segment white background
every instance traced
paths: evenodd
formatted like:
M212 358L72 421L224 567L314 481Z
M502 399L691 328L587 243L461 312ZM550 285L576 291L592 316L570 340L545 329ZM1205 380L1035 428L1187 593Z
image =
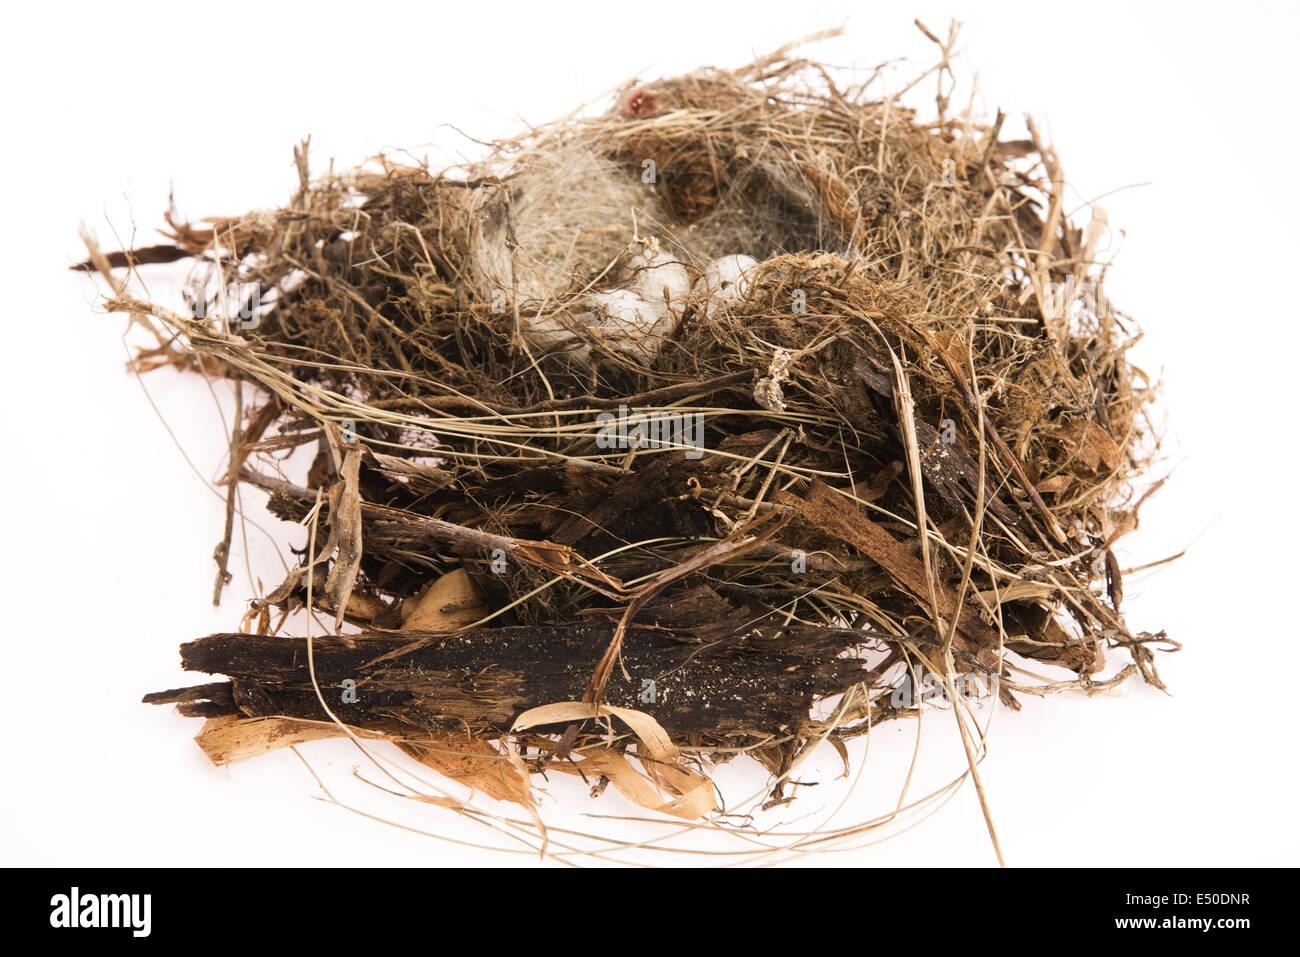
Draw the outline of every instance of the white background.
M634 75L651 78L709 64L727 66L847 19L848 35L812 53L862 67L903 55L926 67L933 50L910 23L917 15L936 31L963 19L964 71L977 70L984 107L1045 118L1079 203L1135 183L1101 202L1125 237L1107 292L1147 330L1138 362L1164 378L1172 416L1166 488L1147 507L1122 559L1136 565L1191 547L1182 561L1128 583L1126 610L1133 629L1167 630L1185 649L1159 661L1170 695L1134 685L1124 697L1029 699L1021 713L996 713L983 778L1007 859L1013 865L1297 864L1295 648L1296 314L1293 269L1299 259L1295 109L1297 12L1293 5L895 3L291 4L20 4L5 13L2 306L7 348L3 411L3 630L0 683L5 785L0 792L0 863L54 865L535 863L417 836L327 806L300 761L287 751L228 769L212 768L190 740L200 722L137 703L144 692L202 680L179 672L177 644L237 624L249 591L237 538L236 578L220 610L209 606L223 504L202 482L219 476L224 443L214 398L202 380L158 373L144 382L194 464L188 465L124 364L123 319L95 311L96 286L65 267L81 255L75 229L84 220L110 248L119 238L151 243L172 182L184 214L224 215L285 202L294 183L290 146L310 132L314 167L352 165L383 148L412 147L438 165L473 147L447 125L485 139L561 115ZM970 787L917 828L876 846L804 863L990 865L994 858ZM891 807L913 743L914 724L895 723L872 737L870 762L844 819ZM929 782L961 770L950 717L926 728ZM343 742L301 749L321 774L344 778L363 761ZM433 807L395 811L415 826L473 839L485 836ZM548 821L623 809L567 793L566 810L547 802ZM354 790L365 809L385 816L391 806L363 787ZM814 815L827 801L809 790L803 810Z

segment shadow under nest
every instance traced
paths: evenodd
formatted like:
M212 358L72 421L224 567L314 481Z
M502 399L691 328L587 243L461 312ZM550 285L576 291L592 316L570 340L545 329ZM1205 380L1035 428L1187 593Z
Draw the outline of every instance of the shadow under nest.
M268 492L271 513L314 529L282 585L252 603L242 629L182 645L183 666L227 680L146 696L211 721L199 741L220 762L349 729L396 742L417 759L492 796L529 803L529 774L544 767L612 781L636 801L645 796L609 762L636 755L663 811L691 818L716 809L707 766L745 752L772 771L776 801L798 756L825 740L836 744L920 706L899 692L930 671L949 683L968 676L1012 707L1017 693L1105 686L1136 673L1161 688L1152 657L1165 635L1130 631L1122 617L1122 576L1112 545L1138 522L1135 488L1157 445L1145 412L1154 389L1124 357L1138 330L1127 316L1058 294L1097 279L1094 232L1067 221L1052 152L1035 140L999 140L1001 125L954 116L924 123L895 101L836 87L819 65L781 53L738 71L713 70L625 89L608 112L540 128L469 168L442 172L392 163L313 180L299 149L300 190L285 208L193 225L170 215L167 245L90 259L115 286L109 305L152 329L159 342L134 360L141 370L167 365L236 379L242 402L227 481ZM264 301L255 326L172 312L129 295L113 267L192 257L211 279L256 284ZM281 636L285 615L306 607L335 619L335 634ZM294 449L317 446L308 474L288 477L280 466ZM1072 681L1036 680L1015 664L1027 660L1068 669ZM1133 660L1115 678L1097 679L1112 648ZM218 550L222 591L230 532Z

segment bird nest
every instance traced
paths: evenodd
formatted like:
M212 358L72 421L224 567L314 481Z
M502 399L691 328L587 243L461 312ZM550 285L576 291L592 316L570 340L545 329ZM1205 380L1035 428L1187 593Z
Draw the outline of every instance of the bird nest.
M277 588L253 598L240 629L182 645L183 667L224 679L146 697L208 720L198 741L219 764L322 736L392 741L414 759L482 793L535 810L534 781L545 771L575 774L665 815L716 819L726 802L710 780L714 765L744 753L771 772L767 803L788 801L791 773L818 744L836 746L937 699L955 702L1109 686L1134 674L1159 687L1152 653L1166 638L1126 626L1114 542L1137 525L1138 484L1158 443L1146 414L1153 386L1125 357L1138 329L1101 294L1104 213L1076 226L1064 212L1061 164L1039 137L1003 139L1003 117L917 113L786 49L746 66L628 85L599 115L577 115L492 147L480 162L443 171L382 157L353 172L310 176L305 142L296 152L301 185L286 207L191 224L169 215L166 244L108 256L92 244L90 263L114 285L108 304L154 333L135 368L175 367L233 379L240 406L229 451L227 535L217 550L217 596L225 585L237 486L264 491L272 514L305 527L289 535L300 559ZM181 312L138 298L114 268L192 258L203 291ZM1035 678L1026 659L1064 669L1061 680ZM1108 651L1131 660L1101 677Z

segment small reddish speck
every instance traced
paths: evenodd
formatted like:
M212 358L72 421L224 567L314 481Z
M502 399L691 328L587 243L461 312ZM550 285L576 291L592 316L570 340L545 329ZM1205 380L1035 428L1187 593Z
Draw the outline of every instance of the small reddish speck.
M656 94L651 90L644 88L636 88L627 95L624 101L623 110L628 117L641 118L652 114L658 110L658 102Z

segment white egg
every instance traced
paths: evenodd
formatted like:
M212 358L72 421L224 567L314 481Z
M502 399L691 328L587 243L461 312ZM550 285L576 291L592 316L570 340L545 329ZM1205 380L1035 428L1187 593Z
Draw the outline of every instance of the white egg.
M666 304L667 311L680 316L691 287L689 273L684 265L667 254L660 253L645 260L647 265L637 268L631 286L646 302Z
M757 259L743 254L732 254L710 262L696 282L693 290L696 295L707 297L706 314L712 315L717 308L737 302L747 296L752 285L752 267L757 266Z
M619 352L639 362L649 363L657 357L666 338L672 335L681 319L691 292L690 274L681 262L658 250L658 241L651 237L631 259L624 275L622 288L589 293L585 298L585 309L572 317L597 336L605 347ZM548 317L527 323L530 341L548 351L563 351L581 362L591 361L595 350L572 332L556 317Z
M617 289L609 291L592 293L589 297L593 307L593 323L606 345L643 362L652 359L658 352L663 338L670 334L675 326L675 318L665 301L653 302L631 289Z
M575 336L559 319L550 314L543 317L531 319L523 316L524 328L530 344L547 351L574 344Z
M628 289L617 289L608 291L591 293L589 297L597 315L597 324L614 332L622 331L631 334L648 332L657 322L660 317L647 301L635 291Z

